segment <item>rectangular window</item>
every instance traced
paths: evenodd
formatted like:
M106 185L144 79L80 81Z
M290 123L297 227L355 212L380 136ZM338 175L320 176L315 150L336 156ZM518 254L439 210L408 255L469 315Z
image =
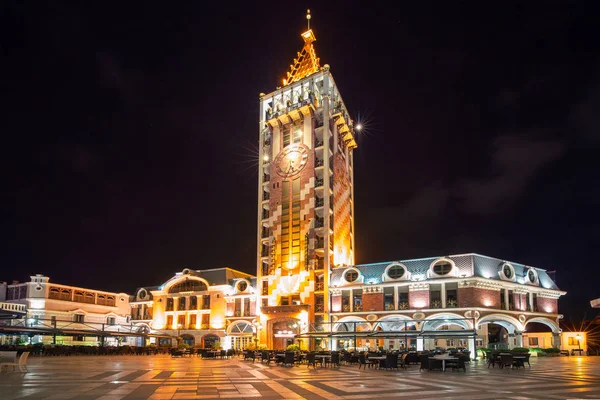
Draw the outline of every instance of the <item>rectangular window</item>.
M185 315L179 315L177 321L177 325L178 329L184 328L185 322Z
M530 337L528 338L529 344L529 346L538 346L539 344L538 337ZM569 345L571 345L571 340L569 340ZM568 339L572 339L574 338L570 338Z
M266 280L262 281L262 295L268 295L268 282L269 281Z
M73 341L80 342L81 342L85 341L85 337L82 335L74 335L73 337Z
M405 287L398 287L398 309L404 310L409 309L409 290L408 286L403 286Z
M458 307L458 284L456 283L447 283L446 286L446 307L449 308L454 308Z
M196 324L197 318L196 314L192 314L190 315L189 324L189 329L196 329Z
M289 302L289 297L285 296L287 297L281 297L280 301L280 305L285 306L290 305Z
M241 300L242 299L238 298L236 299L235 300L235 305L234 316L236 317L240 317L242 312L241 308L242 304Z
M342 293L342 312L349 312L351 311L350 306L350 291L348 290L343 290Z
M264 298L260 301L262 302L262 307L268 307L268 299Z
M202 314L202 322L201 329L209 329L210 327L210 314Z
M84 321L84 315L82 314L75 314L74 317L74 322L81 323L85 322Z
M178 310L185 310L186 308L186 298L184 297L182 297L178 299Z
M166 301L166 311L173 311L174 309L174 299L172 298L167 298Z
M191 296L189 300L189 309L194 310L198 309L197 308L197 297L195 296Z
M167 315L166 320L166 329L172 329L173 323L173 315Z
M441 285L430 285L430 308L434 309L435 308L440 308L442 307L441 300Z
M203 295L203 304L202 308L205 309L210 309L210 295Z
M284 129L283 134L283 146L284 148L290 144L291 130L291 125L290 127L282 128Z
M514 310L514 299L513 292L512 290L508 290L508 304L509 310Z
M387 310L394 310L394 287L384 287L383 291L384 293L384 309Z
M116 323L115 317L108 317L107 320L107 325L112 326L114 326Z
M302 133L302 127L300 126L296 126L295 128L294 126L293 137L293 143L301 143L303 131Z

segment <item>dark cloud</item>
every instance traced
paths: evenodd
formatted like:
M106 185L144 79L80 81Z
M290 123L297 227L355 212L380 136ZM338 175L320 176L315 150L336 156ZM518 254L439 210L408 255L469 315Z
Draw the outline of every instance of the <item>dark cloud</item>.
M531 182L544 167L560 158L566 149L565 144L557 140L544 140L522 135L504 135L496 138L493 142L493 147L488 166L481 177L463 181L456 186L455 196L462 201L461 208L470 213L477 214L493 214L508 210L526 191Z

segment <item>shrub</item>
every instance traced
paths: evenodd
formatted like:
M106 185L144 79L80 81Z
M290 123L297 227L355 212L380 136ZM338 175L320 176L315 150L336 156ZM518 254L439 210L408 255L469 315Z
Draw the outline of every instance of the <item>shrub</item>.
M287 351L298 351L300 350L300 346L297 344L291 344L287 346Z
M190 346L187 344L185 343L181 343L178 345L178 349L188 349Z
M531 349L530 348L520 347L516 347L511 350L512 353L529 353Z
M266 350L268 349L267 345L263 344L259 344L257 348L257 350Z
M552 354L559 354L561 350L558 348L547 348L543 350L545 353Z

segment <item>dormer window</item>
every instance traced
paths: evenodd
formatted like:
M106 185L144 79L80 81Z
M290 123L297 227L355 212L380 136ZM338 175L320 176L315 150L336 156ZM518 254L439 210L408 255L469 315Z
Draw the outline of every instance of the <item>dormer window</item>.
M407 269L403 264L397 263L391 263L386 269L383 278L385 280L398 280L402 279L403 280L410 279L410 275L407 270Z
M511 281L515 281L516 275L514 269L514 267L509 263L505 263L500 267L499 272L500 278L504 280Z
M354 269L348 269L344 274L344 280L348 283L352 283L357 281L360 275L358 270Z
M533 268L529 268L527 272L526 279L527 283L532 284L537 284L538 282L538 276L537 271Z
M446 275L450 273L452 269L452 265L450 263L446 262L440 262L436 264L435 264L433 268L433 272L438 275Z
M248 286L246 282L244 281L240 281L239 283L238 281L237 288L238 292L242 292L246 291L246 290Z
M445 258L441 258L434 261L431 265L428 273L428 277L433 278L445 277L452 276L457 276L457 269L453 261L449 259Z

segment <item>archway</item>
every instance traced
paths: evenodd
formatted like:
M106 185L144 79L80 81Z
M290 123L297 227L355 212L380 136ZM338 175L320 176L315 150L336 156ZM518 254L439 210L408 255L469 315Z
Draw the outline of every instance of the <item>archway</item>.
M207 334L202 337L202 347L206 349L210 349L215 348L216 344L220 342L220 340L219 336L212 334Z
M181 343L188 345L189 347L193 347L195 344L195 340L194 336L188 334L185 334L181 335Z
M333 341L329 344L332 350L342 347L351 350L358 348L366 349L378 345L375 339L372 343L366 335L367 334L372 331L372 325L364 319L356 316L349 316L339 319L332 327L332 331L334 332Z
M251 324L247 321L237 321L231 324L230 325L227 330L227 334L230 338L231 342L231 348L237 350L242 350L246 348L253 342L253 338L254 330Z
M428 350L444 350L456 348L469 348L474 354L475 348L473 323L468 319L456 313L443 312L428 316L421 324L421 332L423 339L423 349ZM417 349L421 348L418 343Z
M378 346L382 347L386 350L404 350L410 348L416 348L416 339L414 334L417 329L417 322L404 315L389 315L381 318L373 324L379 341Z
M285 350L287 346L294 343L295 337L299 332L299 320L291 317L283 317L272 319L267 321L267 344L270 349L279 350Z
M522 323L516 318L508 315L500 314L491 314L480 318L477 322L477 329L478 337L483 341L482 346L495 349L508 349L522 346L522 334L524 327Z

